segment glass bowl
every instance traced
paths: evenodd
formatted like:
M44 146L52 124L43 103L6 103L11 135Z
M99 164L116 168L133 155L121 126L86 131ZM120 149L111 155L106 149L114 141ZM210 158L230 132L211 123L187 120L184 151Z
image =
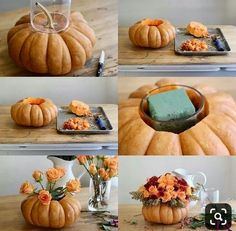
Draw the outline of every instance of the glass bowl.
M157 131L164 131L176 133L180 133L190 128L195 125L201 120L205 117L205 97L197 90L195 88L184 85L167 85L165 86L159 87L150 91L141 101L139 111L140 115L144 122ZM195 113L185 118L178 119L165 121L155 120L150 116L148 106L148 97L159 93L177 89L179 89L181 88L185 89L186 92L193 104L195 108Z

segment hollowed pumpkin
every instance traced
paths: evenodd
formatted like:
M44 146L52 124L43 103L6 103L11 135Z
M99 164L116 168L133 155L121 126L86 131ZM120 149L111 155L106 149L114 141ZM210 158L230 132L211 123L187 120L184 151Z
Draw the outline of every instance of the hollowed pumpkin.
M182 220L187 217L188 213L188 209L187 207L183 208L180 208L176 207L172 208L165 204L159 204L161 205L153 206L148 206L150 207L144 206L142 208L142 213L144 217L145 220L149 222L154 223L169 225L176 224L180 222Z
M159 19L145 19L136 23L132 26L129 29L129 37L131 41L134 45L139 47L154 48L159 48L164 47L171 43L174 40L175 36L175 27L169 22L165 20Z
M29 71L42 74L61 75L67 74L73 70L78 69L84 66L87 60L91 58L92 54L92 50L95 44L96 38L93 29L91 28L83 17L81 13L77 12L73 12L71 15L71 19L69 27L65 31L58 33L50 33L35 31L31 25L29 15L25 15L17 21L15 25L8 33L8 49L10 57L13 59L16 65L24 68ZM41 19L43 25L45 22L45 18L37 19L39 24Z
M157 131L146 124L141 118L139 112L139 107L141 100L149 91L154 89L158 86L173 84L173 82L162 80L153 85L145 85L130 94L130 98L119 103L119 154L122 155L236 155L236 104L233 98L228 94L220 92L215 89L208 86L200 85L194 87L205 96L206 103L205 112L206 116L194 126L179 134L171 133L173 132Z
M80 215L81 207L79 201L72 197L66 196L62 199L58 201L56 200L52 200L49 205L43 205L38 199L37 195L29 197L22 202L21 206L21 210L24 217L27 222L35 226L51 228L62 228L70 225L76 222Z
M45 126L49 124L56 118L57 114L57 108L55 104L49 99L37 98L33 98L29 97L19 101L11 107L11 115L12 119L16 122L16 124L25 126L40 127Z

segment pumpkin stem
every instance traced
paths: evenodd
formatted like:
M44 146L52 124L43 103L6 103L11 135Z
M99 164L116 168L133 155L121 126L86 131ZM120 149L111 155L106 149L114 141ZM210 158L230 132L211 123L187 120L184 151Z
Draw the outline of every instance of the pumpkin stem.
M41 9L45 14L47 16L48 22L48 27L51 29L55 29L54 26L53 20L51 14L49 12L41 3L37 2L34 4Z

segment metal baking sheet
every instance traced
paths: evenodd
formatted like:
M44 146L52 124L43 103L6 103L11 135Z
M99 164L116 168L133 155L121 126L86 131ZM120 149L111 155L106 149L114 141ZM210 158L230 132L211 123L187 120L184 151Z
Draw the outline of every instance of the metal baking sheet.
M198 39L203 40L207 43L208 47L208 51L203 51L199 52L193 51L182 51L181 49L181 45L184 41L189 40L195 38L195 37L187 33L186 29L184 28L177 28L176 32L175 45L175 51L177 54L189 56L207 56L224 55L228 54L231 49L230 49L229 45L224 36L220 28L208 28L209 36L210 37L204 38L200 38ZM225 51L218 51L213 42L211 38L214 34L215 35L219 36L225 47Z
M81 119L87 119L90 125L90 128L86 130L74 130L64 129L63 126L64 122L71 118L78 117L78 116L70 112L69 113L68 107L61 107L58 109L57 124L57 131L61 133L68 134L106 134L112 131L114 129L113 128L107 116L102 107L98 106L89 105L90 107L90 111L94 114L96 113L100 115L102 119L103 119L107 129L105 130L101 130L97 124L93 116L80 116Z

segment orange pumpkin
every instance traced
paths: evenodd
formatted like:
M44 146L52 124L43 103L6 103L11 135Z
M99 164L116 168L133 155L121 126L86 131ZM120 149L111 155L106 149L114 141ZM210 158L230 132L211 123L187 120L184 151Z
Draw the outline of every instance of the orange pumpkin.
M174 39L175 37L175 27L169 22L165 20L159 19L145 19L136 23L132 26L129 29L129 37L131 41L135 46L149 48L159 48L164 47L171 43Z
M195 22L193 21L189 23L187 27L187 32L194 36L198 38L203 37L209 36L208 35L208 30L206 26L198 22Z
M132 93L130 95L129 99L119 103L119 154L122 155L236 155L236 104L233 98L228 94L220 92L215 89L208 86L200 85L194 87L205 96L206 105L205 110L205 117L194 126L179 134L171 133L173 132L157 131L147 125L142 119L139 113L139 106L142 98L150 91L160 86L173 84L173 82L162 80L153 85L146 85L141 87Z
M142 209L142 213L144 217L145 220L149 222L154 223L169 225L176 224L180 222L182 220L187 217L188 213L188 209L187 207L183 208L175 207L172 208L165 204L159 204L161 205L153 206L143 206Z
M30 97L19 101L11 107L11 116L14 121L19 125L35 127L40 127L45 126L51 123L56 118L57 114L57 108L55 104L49 99L39 98L34 98Z
M42 74L61 75L67 74L73 70L78 69L84 66L87 60L91 58L92 54L92 50L95 44L96 38L93 29L88 24L80 12L73 12L71 15L71 19L69 27L65 31L58 33L49 33L36 31L32 28L29 15L25 15L17 21L15 25L8 33L8 48L10 56L18 66L22 67L29 71ZM44 24L46 16L38 19L38 23Z
M81 207L79 201L74 198L70 196L66 196L62 199L58 201L56 200L52 200L49 205L43 205L38 199L37 195L33 195L24 200L21 205L21 210L24 217L27 222L35 226L51 228L60 228L71 225L77 221L80 215Z

